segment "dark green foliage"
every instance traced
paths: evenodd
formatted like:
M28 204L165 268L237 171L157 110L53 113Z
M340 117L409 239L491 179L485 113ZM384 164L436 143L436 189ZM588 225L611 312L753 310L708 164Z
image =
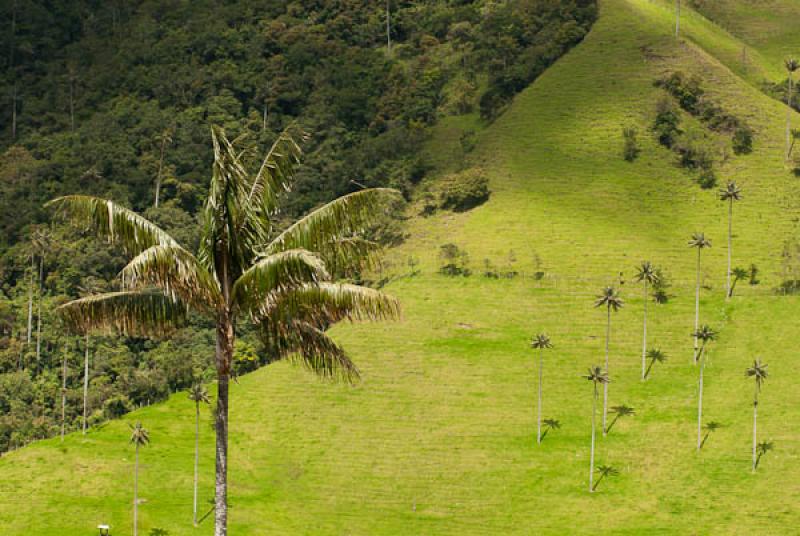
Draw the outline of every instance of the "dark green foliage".
M449 276L462 276L466 277L472 274L469 266L469 257L466 251L462 250L456 245L452 243L448 243L440 246L439 254L440 266L439 273Z
M668 290L671 286L668 275L660 268L656 268L655 271L656 278L651 287L653 300L659 304L666 304L669 300Z
M488 199L490 194L488 178L481 169L470 169L445 177L440 184L440 204L441 208L463 211L468 210L483 203Z
M672 148L681 132L679 128L680 118L678 111L670 99L664 98L657 102L656 118L654 122L653 129L660 144L668 148Z
M623 128L623 136L624 142L623 153L623 157L626 161L631 162L637 158L640 151L638 144L636 128Z
M746 126L740 126L735 129L733 139L732 141L734 153L738 155L744 154L748 154L752 152L753 136L752 130Z

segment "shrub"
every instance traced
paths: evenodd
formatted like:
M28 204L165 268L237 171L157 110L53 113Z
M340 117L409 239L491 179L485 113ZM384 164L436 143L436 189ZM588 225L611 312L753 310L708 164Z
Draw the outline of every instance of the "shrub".
M717 179L716 174L713 169L703 169L698 177L698 183L702 189L710 189L714 188L717 184Z
M623 157L626 161L631 162L637 158L640 151L637 138L637 130L634 128L624 128L623 133L624 144L623 151Z
M653 128L660 144L669 148L673 147L674 143L681 132L679 128L680 120L679 114L671 100L665 97L658 102L655 122Z
M743 154L748 154L752 152L753 134L752 130L746 126L739 126L734 132L733 140L732 141L734 153L738 155Z
M467 276L471 275L471 271L468 266L469 264L469 258L467 252L461 249L456 245L452 243L448 243L440 246L439 257L441 264L439 272L444 275L451 276Z
M463 211L468 210L483 203L489 198L490 192L488 186L488 179L481 169L471 169L448 176L441 182L440 201L440 207L452 209L456 211Z

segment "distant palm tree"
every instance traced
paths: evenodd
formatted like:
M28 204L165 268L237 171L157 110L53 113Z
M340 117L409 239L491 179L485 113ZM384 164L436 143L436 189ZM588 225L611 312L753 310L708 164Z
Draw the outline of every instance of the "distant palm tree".
M209 398L207 389L202 383L198 382L193 384L188 393L188 398L195 403L196 407L195 446L194 469L193 502L193 522L196 527L198 523L197 516L198 488L198 473L199 449L200 407L201 403L209 404Z
M89 358L90 350L89 346L90 342L90 337L88 331L85 335L84 352L84 370L83 393L83 407L82 430L82 434L85 435L87 431L88 411L88 395L89 373Z
M786 135L786 159L788 160L790 156L792 142L791 125L793 93L793 78L794 74L800 67L800 61L794 58L788 58L783 62L788 73L788 94L787 101L788 107L787 112Z
M600 366L592 366L589 370L585 378L593 383L592 425L590 460L589 483L589 493L594 491L593 481L596 429L596 410L598 394L598 382L606 385L609 381L608 375Z
M754 410L753 415L753 427L752 450L752 470L755 471L757 462L757 419L758 397L761 388L768 375L768 365L762 363L758 357L753 363L754 364L745 371L745 376L754 378L755 382L755 390L753 406Z
M681 0L676 0L676 26L675 33L676 37L678 37L680 28L680 24L681 4Z
M714 421L710 421L703 426L703 428L706 432L701 443L700 447L702 448L707 440L711 433L722 427L721 423Z
M624 306L624 301L620 298L618 293L613 286L606 286L603 290L601 295L596 298L595 307L605 306L607 310L607 324L605 346L605 374L609 375L609 347L611 324L611 315L612 309L615 313ZM606 427L608 400L608 382L604 382L602 426L604 436L607 432Z
M694 233L688 244L691 247L697 248L696 284L695 317L695 333L699 332L699 301L700 293L701 271L701 251L706 248L710 248L711 244L710 240L706 239L703 233ZM694 353L693 362L696 363L699 344L698 338L695 335L694 342Z
M731 282L732 270L731 257L732 259L732 219L733 203L741 199L741 189L736 185L734 181L729 181L725 187L719 191L719 197L722 202L727 201L729 205L728 232L727 272L726 287L726 297L729 298L732 296L732 286Z
M538 395L537 418L537 443L541 443L542 438L543 438L541 429L542 421L542 395L543 373L543 360L544 350L552 348L552 344L549 338L546 334L542 333L533 338L531 342L531 348L539 350L539 374Z
M173 140L172 135L173 133L171 128L168 128L157 134L155 138L160 147L160 151L158 164L156 181L154 206L158 209L160 197L160 191L162 183L163 168L165 153L167 146L171 144Z
M594 485L593 490L596 489L600 482L606 477L610 477L617 476L620 472L615 468L611 466L601 465L596 468L597 473L600 475L598 479Z
M561 422L555 419L548 419L543 419L543 422L545 429L541 436L542 441L551 429L556 430L561 428Z
M619 405L611 408L611 413L615 414L614 418L611 422L608 427L607 432L610 432L614 425L620 417L626 417L635 415L635 409L626 405Z
M647 378L653 366L657 362L662 363L666 361L667 357L664 352L657 348L654 348L647 351L647 357L650 361L645 373L645 378Z
M700 329L693 333L695 340L700 340L702 345L699 351L698 358L700 362L698 405L697 443L697 450L702 449L702 441L701 437L702 425L703 378L704 372L706 348L708 343L716 339L717 333L707 325L703 325Z
M734 292L736 286L739 280L749 277L749 273L745 268L737 267L732 270L733 280L730 289L730 296L732 296Z
M774 446L772 442L763 441L757 445L757 456L755 466L757 468L760 462L761 457L771 450L773 450Z
M134 536L138 535L138 481L139 459L139 448L147 445L150 440L148 431L142 427L142 423L138 422L130 427L132 431L130 440L135 446L135 460L134 483L133 523L133 532Z
M647 332L647 315L648 293L648 285L654 285L658 283L659 279L658 272L649 261L644 261L637 269L635 280L644 283L643 337L642 356L642 380L644 380L646 375Z

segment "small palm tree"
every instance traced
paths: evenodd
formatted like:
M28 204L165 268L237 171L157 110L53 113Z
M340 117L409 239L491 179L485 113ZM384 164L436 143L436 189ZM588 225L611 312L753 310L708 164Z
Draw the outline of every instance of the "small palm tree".
M793 78L794 74L800 67L800 61L794 58L788 58L783 62L788 73L788 94L787 101L788 107L787 112L786 135L786 159L790 159L791 147L792 143L791 124L793 97Z
M757 445L757 456L755 466L757 468L760 462L761 457L770 451L774 449L773 442L763 441Z
M194 468L193 501L193 523L196 527L197 525L198 478L199 450L200 407L201 403L209 404L209 396L206 388L202 383L198 382L193 384L188 393L188 398L195 403L196 408L195 445Z
M703 233L694 233L688 244L691 247L697 248L696 282L695 318L695 333L699 332L699 305L700 293L701 271L701 251L706 248L710 248L711 244L710 240L706 239ZM696 336L694 339L694 355L693 362L697 362L697 356L699 345L699 341Z
M653 366L656 362L663 363L667 360L667 356L664 352L657 348L649 349L646 356L650 362L646 370L645 375L645 380L648 376Z
M601 294L596 298L595 307L605 306L607 310L607 324L605 344L605 367L604 371L608 376L609 372L609 348L611 324L611 315L612 309L615 313L624 306L624 301L620 298L618 293L613 286L608 286L603 289ZM607 433L606 426L608 402L608 382L604 382L603 406L602 425L604 436Z
M599 475L598 479L594 485L593 490L597 488L601 481L606 477L611 477L619 475L619 471L615 468L611 466L604 465L600 465L596 467L596 471Z
M745 376L755 379L755 389L753 407L753 426L752 449L752 470L755 471L757 464L757 420L758 396L761 388L768 375L768 365L762 363L758 357L754 361L752 366L746 369Z
M145 446L150 442L149 434L147 430L143 428L141 423L138 422L130 427L132 431L130 441L135 447L134 489L133 516L133 535L137 536L138 532L138 482L139 460L139 451L140 447Z
M608 427L607 432L610 432L617 420L622 417L635 416L635 409L626 405L619 405L611 408L611 412L615 415Z
M589 481L589 493L594 491L593 481L595 448L596 428L596 410L598 394L598 384L606 385L609 381L608 375L600 366L594 366L589 369L588 374L584 376L585 378L593 383L592 423Z
M555 419L548 419L543 420L544 427L545 429L541 436L542 441L550 430L556 430L561 428L561 422Z
M649 261L644 261L637 269L635 280L638 282L643 282L644 291L643 312L643 335L642 358L642 381L646 376L647 333L647 315L648 293L648 286L657 284L659 280L658 272Z
M543 374L543 360L544 350L552 348L552 344L549 338L546 334L542 333L534 337L531 342L531 348L539 350L539 374L538 395L537 418L537 443L541 443L543 437L542 432L542 396Z
M698 400L698 413L697 436L697 450L699 451L702 447L702 440L701 436L702 428L702 411L703 389L703 379L705 362L706 348L708 343L716 339L717 333L707 325L703 325L700 329L693 333L695 340L700 340L702 345L699 351L698 358L700 362L699 387Z
M732 266L731 262L732 256L732 218L733 204L741 199L741 190L734 181L729 181L725 187L719 191L719 197L722 202L728 202L728 241L727 264L726 293L726 297L729 298L732 296L732 286L731 282L732 270Z
M711 433L717 430L722 427L721 423L714 421L710 421L704 425L703 428L705 430L705 434L701 443L700 448L702 448L707 440Z
M745 268L737 267L732 270L733 280L730 289L730 296L733 296L734 291L737 284L739 280L749 277L749 273Z

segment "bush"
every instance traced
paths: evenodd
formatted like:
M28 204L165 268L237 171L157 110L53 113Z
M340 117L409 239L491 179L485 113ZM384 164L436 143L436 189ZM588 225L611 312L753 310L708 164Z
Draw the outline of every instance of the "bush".
M679 128L680 118L677 110L671 100L665 97L658 102L655 122L653 128L660 144L671 149L681 132Z
M746 126L740 126L735 130L732 142L733 146L733 150L736 155L744 154L748 154L752 152L753 134L751 129Z
M623 157L626 161L631 162L637 158L640 151L637 138L637 130L634 128L624 128L623 133L624 144L623 151Z
M451 208L456 211L465 211L479 205L488 200L490 193L488 186L488 179L481 169L471 169L448 176L442 181L440 195L440 208Z
M468 266L469 264L469 258L467 252L461 249L456 245L452 243L448 243L440 246L439 258L442 264L439 271L441 274L449 276L462 276L466 277L472 274Z

